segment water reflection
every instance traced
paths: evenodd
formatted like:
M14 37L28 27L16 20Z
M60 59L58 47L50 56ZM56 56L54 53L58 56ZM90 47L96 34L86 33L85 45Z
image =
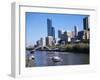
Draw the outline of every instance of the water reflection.
M89 64L89 54L81 53L76 53L62 52L55 52L41 51L36 51L33 53L31 54L28 50L26 53L26 59L28 58L32 56L34 56L34 60L29 61L31 60L27 61L27 59L26 61L27 66L26 64L27 67L42 66L53 66L66 65L70 65L85 64Z

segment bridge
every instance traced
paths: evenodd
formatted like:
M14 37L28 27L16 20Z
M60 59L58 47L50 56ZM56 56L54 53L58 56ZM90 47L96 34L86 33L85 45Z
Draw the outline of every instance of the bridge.
M35 51L36 50L40 50L38 49L42 50L46 50L44 49L48 50L52 50L48 47L46 46L38 46L33 49Z

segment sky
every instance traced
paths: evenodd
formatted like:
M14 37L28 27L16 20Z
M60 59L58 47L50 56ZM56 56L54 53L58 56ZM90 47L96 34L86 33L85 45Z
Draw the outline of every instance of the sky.
M46 37L47 35L47 20L48 18L52 20L52 25L55 29L55 36L57 39L58 35L58 30L61 30L69 32L74 31L74 26L77 26L78 30L79 31L83 30L83 18L87 16L88 15L83 15L67 14L60 14L56 13L58 14L52 13L38 13L30 12L26 12L25 15L25 19L26 33L25 31L26 37L26 45L29 46L34 45L36 42L38 40L42 37Z

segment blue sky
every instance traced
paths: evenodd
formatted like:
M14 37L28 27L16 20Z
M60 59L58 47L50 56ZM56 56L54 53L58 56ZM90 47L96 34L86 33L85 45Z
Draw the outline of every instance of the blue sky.
M47 18L51 19L52 21L52 25L55 29L55 35L57 39L58 35L58 30L62 30L66 31L65 30L69 32L72 31L74 31L74 26L77 26L79 31L82 30L83 30L83 18L87 16L85 15L77 15L71 14L73 15L69 14L58 14L44 13L38 13L30 12L26 12L25 17L26 15L26 25L25 23L26 27L26 44L27 46L32 45L34 45L36 42L38 40L42 37L46 37L47 35Z

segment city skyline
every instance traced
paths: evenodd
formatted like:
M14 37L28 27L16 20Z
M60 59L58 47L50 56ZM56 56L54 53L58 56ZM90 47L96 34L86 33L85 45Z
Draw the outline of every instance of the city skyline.
M33 45L35 44L37 40L38 40L42 37L46 37L48 35L47 30L47 19L53 20L52 21L52 28L55 28L55 37L58 38L58 30L62 30L67 31L69 32L74 31L74 26L77 26L79 31L83 30L83 18L87 17L87 15L81 15L67 14L56 14L44 13L40 13L26 12L26 46Z

